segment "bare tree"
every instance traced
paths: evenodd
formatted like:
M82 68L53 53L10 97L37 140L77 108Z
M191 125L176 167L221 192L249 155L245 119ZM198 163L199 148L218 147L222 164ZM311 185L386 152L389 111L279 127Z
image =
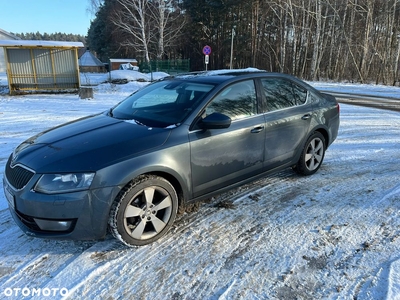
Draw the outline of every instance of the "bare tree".
M207 43L213 47L212 64L214 68L227 66L230 58L229 51L232 45L232 28L235 28L236 35L233 40L235 52L235 67L250 66L291 73L300 77L316 80L321 77L339 80L348 80L364 82L373 81L386 84L395 84L399 79L400 47L400 0L253 0L249 1L231 0L217 1L205 0L101 0L89 0L93 8L99 6L109 9L100 17L113 20L108 28L118 40L125 40L121 45L135 54L140 53L145 60L162 59L165 55L190 57L194 69L204 66L200 48ZM184 40L178 38L186 23ZM185 10L181 12L178 5L184 5ZM187 43L177 43L179 39Z
M372 43L371 39L372 31L374 30L373 23L373 15L375 0L367 0L365 1L360 1L364 3L357 3L357 1L353 2L353 4L356 9L365 19L363 40L361 40L361 47L360 70L360 76L361 82L365 82L365 78L368 78L369 66L370 66L369 61L371 43Z
M180 34L184 25L183 17L180 13L179 9L173 0L117 0L121 8L116 10L111 18L113 24L122 31L127 34L127 39L122 45L132 47L137 51L143 53L146 62L150 62L150 57L154 56L161 60L165 52L165 48L172 45ZM182 21L178 22L179 17Z
M151 18L154 23L154 27L158 32L156 36L155 44L157 44L157 50L156 55L157 59L161 60L165 52L165 48L171 46L176 42L179 35L181 35L182 29L185 24L185 20L174 0L154 0L148 3L152 4L153 8L151 11Z
M384 25L379 27L379 35L384 37L376 40L380 42L379 49L374 49L379 57L381 63L378 64L380 72L378 72L377 80L375 81L379 82L381 77L384 84L390 84L395 82L397 78L399 53L400 49L400 42L398 34L395 29L397 20L396 16L397 6L398 0L389 0L384 3L385 18L381 21Z
M133 47L137 51L143 53L146 62L150 62L149 46L151 39L151 35L150 24L147 19L149 15L149 7L148 0L117 0L121 7L121 8L115 11L111 18L114 25L128 35L125 42L121 42L123 46Z
M88 0L88 6L86 11L93 16L95 16L100 7L104 2L104 0Z
M318 63L320 54L320 50L322 26L322 15L321 4L321 0L316 0L315 3L315 15L316 25L314 42L314 46L312 59L311 64L311 77L312 81L317 79L318 71Z

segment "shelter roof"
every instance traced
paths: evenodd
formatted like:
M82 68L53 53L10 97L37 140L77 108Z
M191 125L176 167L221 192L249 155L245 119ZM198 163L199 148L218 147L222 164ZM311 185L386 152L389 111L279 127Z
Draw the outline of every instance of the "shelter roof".
M111 62L122 62L120 63L125 62L137 62L137 60L136 59L132 59L126 58L127 59L119 58L115 59L111 58L110 61Z
M0 40L0 47L18 47L25 48L30 47L59 48L77 48L84 47L83 43L81 42L75 42L55 41L33 40Z

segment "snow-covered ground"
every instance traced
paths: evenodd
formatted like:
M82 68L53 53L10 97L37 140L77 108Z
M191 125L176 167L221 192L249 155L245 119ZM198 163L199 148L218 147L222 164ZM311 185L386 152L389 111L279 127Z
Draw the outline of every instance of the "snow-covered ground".
M137 248L127 248L110 237L102 241L73 242L36 239L24 235L13 221L9 213L4 195L0 191L0 299L40 299L253 299L400 299L400 113L341 104L341 125L338 138L328 150L323 166L314 176L300 177L290 170L268 177L221 195L194 212L180 216L169 233L159 241L151 245ZM45 129L80 117L102 111L117 103L146 82L131 82L125 85L103 84L94 87L94 99L82 100L75 94L11 96L0 94L0 189L6 161L13 148L27 138ZM357 93L399 98L400 88L379 86L312 83L319 89L342 92L345 88ZM0 74L0 85L6 85L5 75ZM101 82L98 77L92 75L91 80Z
M392 98L400 100L400 87L386 86L382 85L362 84L347 83L343 83L337 84L339 83L319 82L307 82L319 90L326 92L330 91L338 93L349 94L366 95L382 97Z

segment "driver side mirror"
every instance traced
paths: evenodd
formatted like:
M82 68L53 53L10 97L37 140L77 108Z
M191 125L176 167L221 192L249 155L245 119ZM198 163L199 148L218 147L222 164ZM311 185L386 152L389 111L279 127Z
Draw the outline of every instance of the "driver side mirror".
M222 129L230 127L231 123L231 118L225 115L220 113L215 112L207 116L199 122L199 127L206 130L209 129Z

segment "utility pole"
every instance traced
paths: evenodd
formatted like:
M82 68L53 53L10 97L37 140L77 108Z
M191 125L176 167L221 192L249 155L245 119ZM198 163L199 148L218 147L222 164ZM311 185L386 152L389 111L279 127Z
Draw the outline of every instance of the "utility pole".
M234 37L235 33L234 26L232 27L231 40L231 46L230 61L230 69L232 69L233 59L233 45Z

